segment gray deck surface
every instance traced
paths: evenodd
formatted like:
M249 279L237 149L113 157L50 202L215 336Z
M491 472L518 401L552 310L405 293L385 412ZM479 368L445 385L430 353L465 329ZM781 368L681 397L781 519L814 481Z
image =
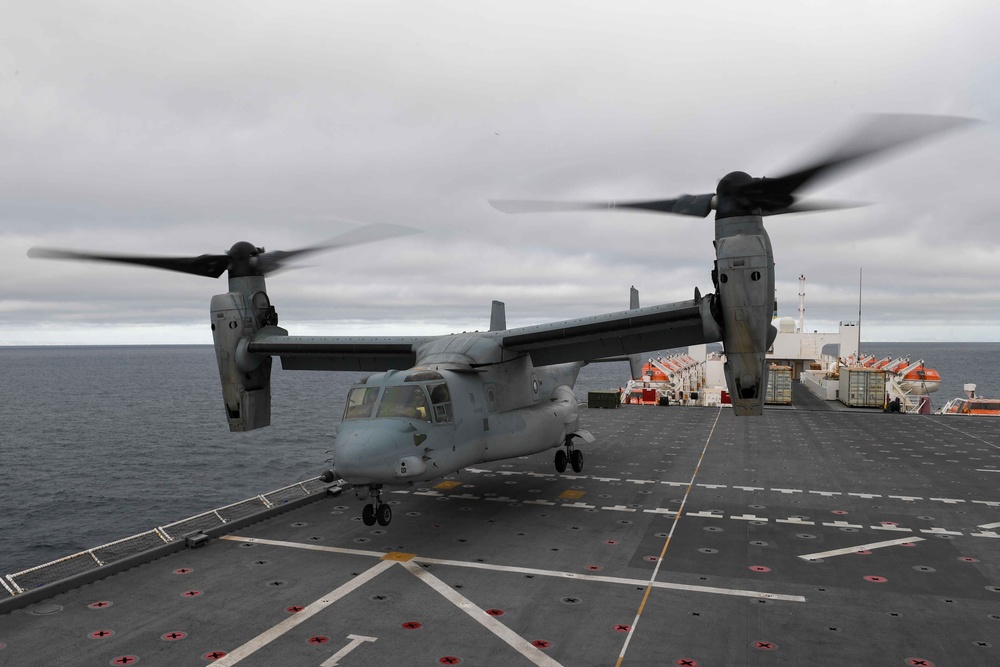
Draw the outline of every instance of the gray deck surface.
M366 665L938 665L1000 665L1000 426L998 419L885 415L880 413L768 409L762 418L736 418L729 409L626 407L616 410L584 410L583 422L599 439L587 449L583 475L555 474L549 455L511 460L463 472L439 484L387 494L395 514L390 527L365 527L358 518L360 505L348 491L246 528L201 548L182 551L0 617L0 665L11 665Z

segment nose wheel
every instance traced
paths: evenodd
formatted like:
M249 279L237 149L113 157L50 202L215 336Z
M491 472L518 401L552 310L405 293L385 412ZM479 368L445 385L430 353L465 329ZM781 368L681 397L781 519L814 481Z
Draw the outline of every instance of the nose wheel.
M554 462L557 472L562 473L566 471L568 464L576 474L583 471L583 453L574 447L571 439L567 439L563 449L559 449L556 453Z
M373 525L377 522L380 526L386 526L390 523L392 516L391 506L381 501L381 486L372 486L369 488L369 495L374 499L374 503L369 503L365 505L362 511L362 520L365 525L369 526Z

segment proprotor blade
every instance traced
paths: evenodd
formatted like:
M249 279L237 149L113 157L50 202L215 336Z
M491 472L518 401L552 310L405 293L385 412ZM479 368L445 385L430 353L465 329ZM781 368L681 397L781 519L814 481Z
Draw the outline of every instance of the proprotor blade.
M28 257L33 258L109 262L138 265L214 278L221 276L228 267L229 259L228 255L202 255L195 257L167 257L87 253L39 247L33 247L28 250Z
M290 251L274 251L268 253L248 242L238 242L224 255L202 255L195 257L167 257L90 253L38 247L27 250L30 258L109 262L138 265L208 277L217 278L228 270L231 277L253 275L264 275L283 268L291 259L321 251L362 244L415 233L420 230L398 225L374 224L349 231L318 245Z
M420 233L420 230L400 225L378 223L363 226L339 235L319 244L289 251L273 251L260 254L257 259L257 270L262 274L268 274L285 268L290 260L311 254L334 249L364 244L397 237Z
M705 217L712 211L714 194L701 194L699 195L682 195L673 199L625 201L621 202L610 201L602 202L580 202L525 200L490 200L489 203L496 209L506 213L524 213L592 210L609 210L622 209Z
M836 149L789 174L775 178L757 179L740 193L752 199L756 196L769 197L791 196L797 190L817 179L849 166L855 166L866 159L873 158L894 149L947 131L965 127L977 122L973 119L948 116L893 114L871 114L865 116L859 125Z
M848 209L865 207L870 205L869 203L859 202L808 199L804 200L796 201L789 206L774 210L766 209L761 210L761 216L770 216L783 214L813 212Z

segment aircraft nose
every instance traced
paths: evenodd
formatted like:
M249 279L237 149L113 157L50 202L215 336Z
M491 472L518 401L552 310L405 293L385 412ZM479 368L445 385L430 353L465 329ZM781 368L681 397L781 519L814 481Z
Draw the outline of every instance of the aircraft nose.
M373 484L389 482L393 480L393 465L397 459L394 438L389 434L368 426L369 427L340 433L334 448L334 470L337 475L352 484Z

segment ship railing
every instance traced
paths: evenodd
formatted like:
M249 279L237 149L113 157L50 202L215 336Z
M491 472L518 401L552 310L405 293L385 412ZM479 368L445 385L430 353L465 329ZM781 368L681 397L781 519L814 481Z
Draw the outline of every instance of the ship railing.
M14 596L36 588L102 567L166 544L174 543L191 534L222 526L303 497L312 495L331 486L315 477L162 526L54 560L50 562L0 577L0 583L9 595Z

